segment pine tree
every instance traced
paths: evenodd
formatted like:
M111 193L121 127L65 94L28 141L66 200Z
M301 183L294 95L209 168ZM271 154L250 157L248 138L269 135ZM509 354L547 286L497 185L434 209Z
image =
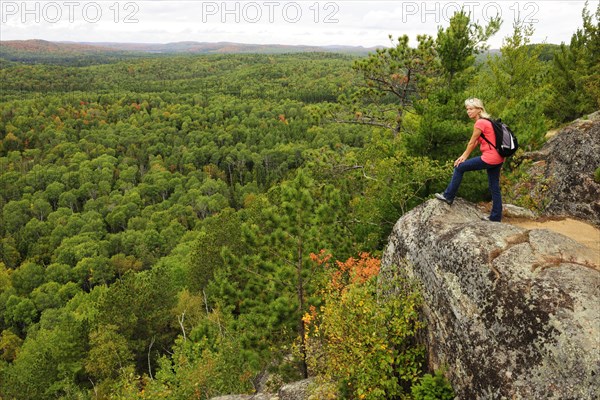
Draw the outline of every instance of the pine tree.
M438 69L433 37L426 35L417 36L418 45L414 48L409 45L408 35L400 36L394 44L391 34L392 47L378 50L364 59L358 60L354 63L353 68L359 75L360 79L356 84L357 88L349 95L342 95L338 100L340 107L333 114L332 120L337 122L369 125L383 127L392 132L395 137L405 130L404 123L406 113L411 111L415 100L423 97L429 86L430 81L436 74Z
M485 28L470 20L470 16L463 11L453 15L447 28L439 27L435 45L436 55L439 60L440 67L439 72L435 80L431 82L431 89L428 94L415 104L416 111L419 116L415 134L405 136L408 150L411 154L430 157L437 160L445 160L452 159L461 153L472 131L464 110L464 101L467 97L466 90L479 68L475 63L476 55L481 53L487 49L486 41L500 29L500 19L492 19Z
M237 318L235 326L238 335L244 336L248 347L266 355L271 345L280 346L295 338L299 340L301 359L298 364L301 375L307 376L304 346L304 326L302 316L309 304L314 303L315 270L309 254L322 248L343 250L350 248L349 237L340 221L346 209L341 205L339 192L330 185L319 185L300 169L293 180L285 182L268 193L269 200L256 199L261 208L242 225L243 239L249 253L238 257L231 253L226 256L231 265L210 284L209 290L212 298L227 298Z
M583 27L578 29L571 39L569 47L563 42L554 57L550 77L552 95L546 105L547 111L551 117L560 122L570 121L586 113L594 111L600 107L600 4L598 4L594 17L589 13L588 8L588 2L582 12Z

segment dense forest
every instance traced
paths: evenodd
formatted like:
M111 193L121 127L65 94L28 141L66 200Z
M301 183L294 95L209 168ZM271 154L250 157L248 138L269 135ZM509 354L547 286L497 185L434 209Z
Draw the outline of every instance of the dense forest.
M462 105L467 97L482 97L493 117L500 117L516 131L524 151L539 148L547 130L600 108L600 8L583 11L583 22L568 44L541 47L530 43L532 27L517 25L498 53L485 57L486 41L499 30L500 20L481 27L459 12L435 37L419 36L416 44L403 37L365 57L325 53L109 57L96 62L36 57L35 64L0 58L0 235L0 397L7 399L207 399L221 394L252 393L267 371L272 385L316 375L321 384L317 398L380 399L421 399L438 392L439 398L452 398L452 390L439 373L425 376L425 354L415 337L421 328L419 286L399 275L386 281L401 289L393 299L382 300L378 257L397 218L444 187L452 171L451 160L461 153L473 129ZM488 201L484 173L466 177L460 195L473 201ZM518 171L523 161L518 153L504 166L503 186L523 177ZM540 206L535 198L521 197L528 207ZM508 201L517 194L503 191Z

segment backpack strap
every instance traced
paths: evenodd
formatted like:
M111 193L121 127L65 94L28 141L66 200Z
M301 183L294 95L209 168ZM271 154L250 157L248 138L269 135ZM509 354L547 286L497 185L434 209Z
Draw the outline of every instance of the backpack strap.
M482 131L480 136L493 148L496 149L496 147L487 139ZM492 128L494 129L494 122L489 118L481 118L487 120L492 124Z
M480 136L493 148L495 149L495 146L487 139L483 133L483 131Z

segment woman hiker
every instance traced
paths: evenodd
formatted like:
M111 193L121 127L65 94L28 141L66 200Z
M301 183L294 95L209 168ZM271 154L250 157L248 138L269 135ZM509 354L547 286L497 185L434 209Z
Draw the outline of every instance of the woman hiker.
M452 178L448 186L444 192L435 194L436 198L450 204L452 204L460 185L464 172L469 171L486 169L488 177L489 188L492 198L492 209L489 217L484 218L485 220L501 222L502 213L502 205L500 185L499 181L501 168L505 158L500 156L494 146L496 141L493 127L491 122L485 118L491 117L486 112L482 101L477 98L470 98L465 101L465 105L468 116L475 121L473 132L465 151L461 156L454 161L454 170ZM479 142L481 155L470 159L467 159ZM482 138L482 133L491 143L491 145Z

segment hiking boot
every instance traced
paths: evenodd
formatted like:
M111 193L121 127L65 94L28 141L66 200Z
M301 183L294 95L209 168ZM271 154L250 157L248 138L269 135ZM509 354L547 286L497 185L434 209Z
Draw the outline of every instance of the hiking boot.
M445 202L450 205L453 203L453 200L450 200L445 197L442 193L435 193L435 198L436 198L440 200Z
M496 220L491 220L489 216L483 216L485 217L481 217L481 220L485 221L494 222L501 222Z

